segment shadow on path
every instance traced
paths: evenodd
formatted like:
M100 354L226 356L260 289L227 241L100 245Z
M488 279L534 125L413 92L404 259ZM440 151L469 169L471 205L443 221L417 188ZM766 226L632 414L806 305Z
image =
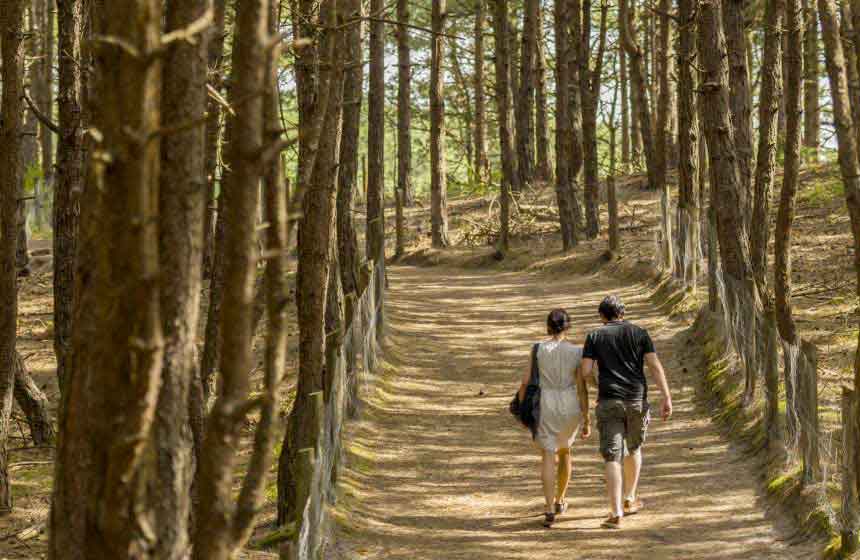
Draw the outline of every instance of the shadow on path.
M535 274L393 267L387 305L389 326L386 355L394 370L367 406L362 420L350 430L351 458L342 478L351 509L340 525L335 556L345 558L422 559L610 558L653 559L813 558L815 547L789 547L782 532L763 514L751 465L737 456L693 404L695 365L679 363L688 336L678 325L667 322L647 299L649 289L642 284L625 285L601 275L550 278ZM596 307L600 299L609 291L620 295L628 306L628 318L648 328L667 369L677 411L671 422L653 421L646 449L641 493L648 510L626 520L622 531L607 531L598 527L606 512L596 436L574 447L574 475L569 495L572 510L550 531L540 527L542 507L538 455L526 431L516 426L506 407L528 362L530 343L543 339L545 314L553 307L566 307L573 319L572 341L581 344L586 333L597 325Z

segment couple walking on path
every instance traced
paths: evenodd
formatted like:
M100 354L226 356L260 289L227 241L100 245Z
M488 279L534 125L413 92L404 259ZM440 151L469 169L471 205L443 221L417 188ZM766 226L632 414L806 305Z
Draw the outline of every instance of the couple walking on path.
M642 448L650 418L645 370L646 364L663 397L661 415L664 420L672 415L672 400L663 368L648 332L624 319L624 304L615 296L607 296L601 303L598 310L603 325L587 335L584 346L577 346L565 339L572 324L569 315L562 309L553 310L546 319L549 339L533 346L531 368L523 378L517 397L519 403L527 403L527 395L539 392L539 414L535 414L530 428L542 454L541 475L545 500L544 526L551 527L557 517L567 510L566 494L571 474L571 447L577 437L588 438L592 428L587 385L595 383L595 362L597 375L598 398L595 412L600 452L604 459L609 513L601 526L611 529L620 529L623 516L638 513L644 506L637 493L642 461Z

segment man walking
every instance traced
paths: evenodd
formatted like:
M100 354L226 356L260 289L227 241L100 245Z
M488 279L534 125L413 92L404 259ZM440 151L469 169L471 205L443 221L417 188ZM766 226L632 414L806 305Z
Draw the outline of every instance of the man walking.
M624 305L617 296L608 296L600 303L599 312L603 325L586 336L581 370L586 379L590 378L596 361L598 365L598 404L596 410L597 423L600 434L600 449L605 461L607 489L610 511L608 518L601 525L606 528L619 529L623 516L635 514L642 509L643 503L636 495L642 463L642 447L650 418L650 408L647 398L647 384L644 372L646 363L663 397L662 416L665 421L672 415L672 401L663 367L656 354L652 340L646 330L624 320Z

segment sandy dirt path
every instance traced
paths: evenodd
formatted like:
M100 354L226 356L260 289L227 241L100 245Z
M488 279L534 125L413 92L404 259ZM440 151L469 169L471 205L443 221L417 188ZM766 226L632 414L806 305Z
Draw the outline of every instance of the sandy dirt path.
M623 285L602 275L549 278L545 275L398 267L392 268L387 307L389 326L386 356L393 366L367 406L362 420L351 429L351 465L342 476L349 513L342 517L332 558L449 559L579 558L584 559L776 559L813 557L816 545L790 546L786 530L764 514L752 465L728 445L694 401L697 363L682 363L690 341L682 326L667 322L647 299L648 289L641 284ZM628 307L628 318L648 328L666 367L674 395L676 414L670 422L653 421L646 449L641 493L648 510L625 520L623 531L610 531L599 528L607 510L596 436L574 447L574 475L569 495L570 511L549 531L540 526L543 503L536 452L527 433L515 425L506 407L528 362L530 343L543 339L545 314L553 307L566 307L573 319L572 339L580 344L586 333L597 325L596 304L608 291L621 295Z

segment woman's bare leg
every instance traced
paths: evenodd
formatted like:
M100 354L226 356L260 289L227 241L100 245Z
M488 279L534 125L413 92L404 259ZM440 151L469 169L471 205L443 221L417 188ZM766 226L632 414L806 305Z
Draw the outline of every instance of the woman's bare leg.
M545 512L554 512L554 506L553 508L556 485L556 468L555 464L556 456L554 452L547 450L542 450L542 480L545 499Z
M572 467L570 449L568 448L561 448L558 452L557 481L556 492L556 503L564 503L566 498L566 494L571 476Z

